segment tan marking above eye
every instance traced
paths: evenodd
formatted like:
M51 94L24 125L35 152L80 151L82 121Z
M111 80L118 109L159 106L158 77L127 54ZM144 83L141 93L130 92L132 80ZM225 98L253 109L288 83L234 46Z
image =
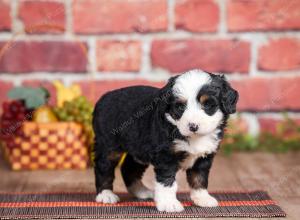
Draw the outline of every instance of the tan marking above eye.
M210 97L207 95L201 95L200 98L200 103L202 104Z
M187 101L183 99L178 99L178 101L177 99L178 103L185 104L187 103Z

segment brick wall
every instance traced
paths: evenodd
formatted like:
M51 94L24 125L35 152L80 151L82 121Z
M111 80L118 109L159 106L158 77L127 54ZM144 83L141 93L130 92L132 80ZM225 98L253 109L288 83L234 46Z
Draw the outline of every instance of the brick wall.
M200 68L212 72L226 73L229 79L240 92L239 110L250 131L255 133L261 129L273 130L277 121L282 119L281 111L287 111L292 118L300 119L300 99L300 0L63 0L32 1L24 0L0 0L0 103L4 100L6 91L14 85L44 85L52 91L51 80L62 79L67 85L75 81L81 85L86 95L95 100L106 91L128 85L143 84L161 86L170 75L194 68Z

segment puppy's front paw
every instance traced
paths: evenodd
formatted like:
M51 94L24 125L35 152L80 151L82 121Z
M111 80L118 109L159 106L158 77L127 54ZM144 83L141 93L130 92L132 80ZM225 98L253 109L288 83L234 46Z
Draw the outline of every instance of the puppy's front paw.
M116 203L120 200L119 197L110 190L104 190L96 196L96 202L103 203Z
M177 183L175 182L170 186L166 186L163 184L157 182L155 186L155 194L154 198L156 206L158 210L158 211L175 212L180 212L184 210L184 209L181 203L177 200L176 195L177 187Z
M207 192L207 190L196 190L191 193L191 198L195 205L203 207L214 207L218 206L218 201Z
M169 200L160 201L156 201L156 206L159 211L174 212L180 212L184 210L184 208L180 202L176 199L175 200L167 201Z

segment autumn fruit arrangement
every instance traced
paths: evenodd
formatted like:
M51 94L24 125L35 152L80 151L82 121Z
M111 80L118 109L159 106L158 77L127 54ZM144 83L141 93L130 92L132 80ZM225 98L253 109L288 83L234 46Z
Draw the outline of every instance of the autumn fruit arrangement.
M89 164L91 159L94 135L92 128L92 117L93 105L81 93L81 88L77 85L73 85L69 87L64 86L60 81L54 81L53 84L56 89L56 97L57 103L51 106L48 101L50 97L49 91L45 88L19 87L14 88L8 92L9 101L4 102L2 108L2 114L0 120L1 133L0 134L1 145L5 152L5 156L13 170L59 169L85 169Z

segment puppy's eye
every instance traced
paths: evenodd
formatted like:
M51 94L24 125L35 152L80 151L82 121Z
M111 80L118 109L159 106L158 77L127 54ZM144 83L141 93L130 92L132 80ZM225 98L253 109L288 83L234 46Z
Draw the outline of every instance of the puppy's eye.
M174 106L176 110L177 109L182 111L185 110L186 106L186 103L184 102L176 102Z
M208 98L202 102L203 107L206 109L211 109L216 107L217 106L217 102L214 98L210 97L211 98Z
M176 101L172 102L171 107L169 110L170 115L176 120L180 119L182 115L186 108L186 102L184 101L178 100L174 100Z

